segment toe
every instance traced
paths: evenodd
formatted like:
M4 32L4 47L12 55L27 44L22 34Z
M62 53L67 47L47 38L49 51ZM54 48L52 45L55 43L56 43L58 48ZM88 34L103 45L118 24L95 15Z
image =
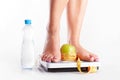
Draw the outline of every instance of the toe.
M47 56L47 54L43 54L42 59L44 62L46 60Z
M98 62L99 60L99 58L95 58L95 60L93 61Z
M50 58L51 57L50 54L47 54L45 57L44 61L49 62L51 61Z
M93 61L91 62L95 61L95 62L99 61L99 60L98 56L94 54L90 54L90 61Z
M82 55L81 60L85 61L92 62L94 61L94 57L88 54L88 55L83 56Z
M90 56L87 56L86 58L86 62L87 61L93 62L94 61L94 57Z
M42 55L41 59L43 62L44 58L44 55Z
M46 58L46 62L51 62L51 61L53 57L54 56L50 55Z
M89 60L92 62L94 61L94 57L92 55L92 58L91 56Z
M55 56L54 56L52 60L52 62L59 62L61 60Z

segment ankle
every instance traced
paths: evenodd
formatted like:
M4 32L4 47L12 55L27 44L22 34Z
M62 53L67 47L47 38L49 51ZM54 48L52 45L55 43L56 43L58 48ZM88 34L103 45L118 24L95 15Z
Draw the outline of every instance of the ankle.
M55 29L52 29L48 28L47 33L47 40L52 41L50 42L55 42L59 43L60 42L60 38L59 31Z
M69 43L70 44L76 47L80 45L79 41L74 40L70 40Z
M59 35L59 25L57 24L52 24L50 23L47 28L47 30L48 34L53 35Z

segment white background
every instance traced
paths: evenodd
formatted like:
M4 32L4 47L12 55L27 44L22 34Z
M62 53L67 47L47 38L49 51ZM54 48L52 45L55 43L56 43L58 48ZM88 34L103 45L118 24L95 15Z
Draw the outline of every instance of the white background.
M35 33L35 40L36 56L42 53L42 50L44 45L46 33L46 27L48 22L49 12L49 0L0 0L0 80L9 80L7 79L14 80L57 80L61 79L70 80L79 80L77 79L86 80L90 79L93 80L109 80L118 79L120 70L119 68L120 66L119 62L120 60L120 8L120 1L118 0L89 0L89 1L84 21L81 34L81 40L80 40L83 46L90 51L100 56L101 68L99 72L94 74L88 74L84 75L77 73L45 73L35 70L37 71L21 71L20 62L21 47L22 37L22 29L24 26L24 19L28 18L32 19L32 26L34 27ZM61 45L65 43L66 43L67 31L66 16L65 9L61 19Z

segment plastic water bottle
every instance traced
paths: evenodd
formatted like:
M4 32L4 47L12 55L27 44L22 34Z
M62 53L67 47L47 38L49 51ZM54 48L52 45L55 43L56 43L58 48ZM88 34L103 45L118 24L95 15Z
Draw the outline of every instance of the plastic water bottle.
M21 60L21 64L23 69L32 69L34 65L35 61L34 57L35 53L34 46L34 33L33 29L31 25L31 20L27 19L25 21L25 25L23 29L23 38L22 47Z

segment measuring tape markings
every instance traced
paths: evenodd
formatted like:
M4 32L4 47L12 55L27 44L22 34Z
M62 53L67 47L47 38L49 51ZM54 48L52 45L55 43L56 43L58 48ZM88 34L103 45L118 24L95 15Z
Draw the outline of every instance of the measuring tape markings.
M97 72L97 67L91 66L88 67L88 72L86 73L93 73ZM77 68L79 72L83 73L81 69L81 61L78 57L77 62Z

